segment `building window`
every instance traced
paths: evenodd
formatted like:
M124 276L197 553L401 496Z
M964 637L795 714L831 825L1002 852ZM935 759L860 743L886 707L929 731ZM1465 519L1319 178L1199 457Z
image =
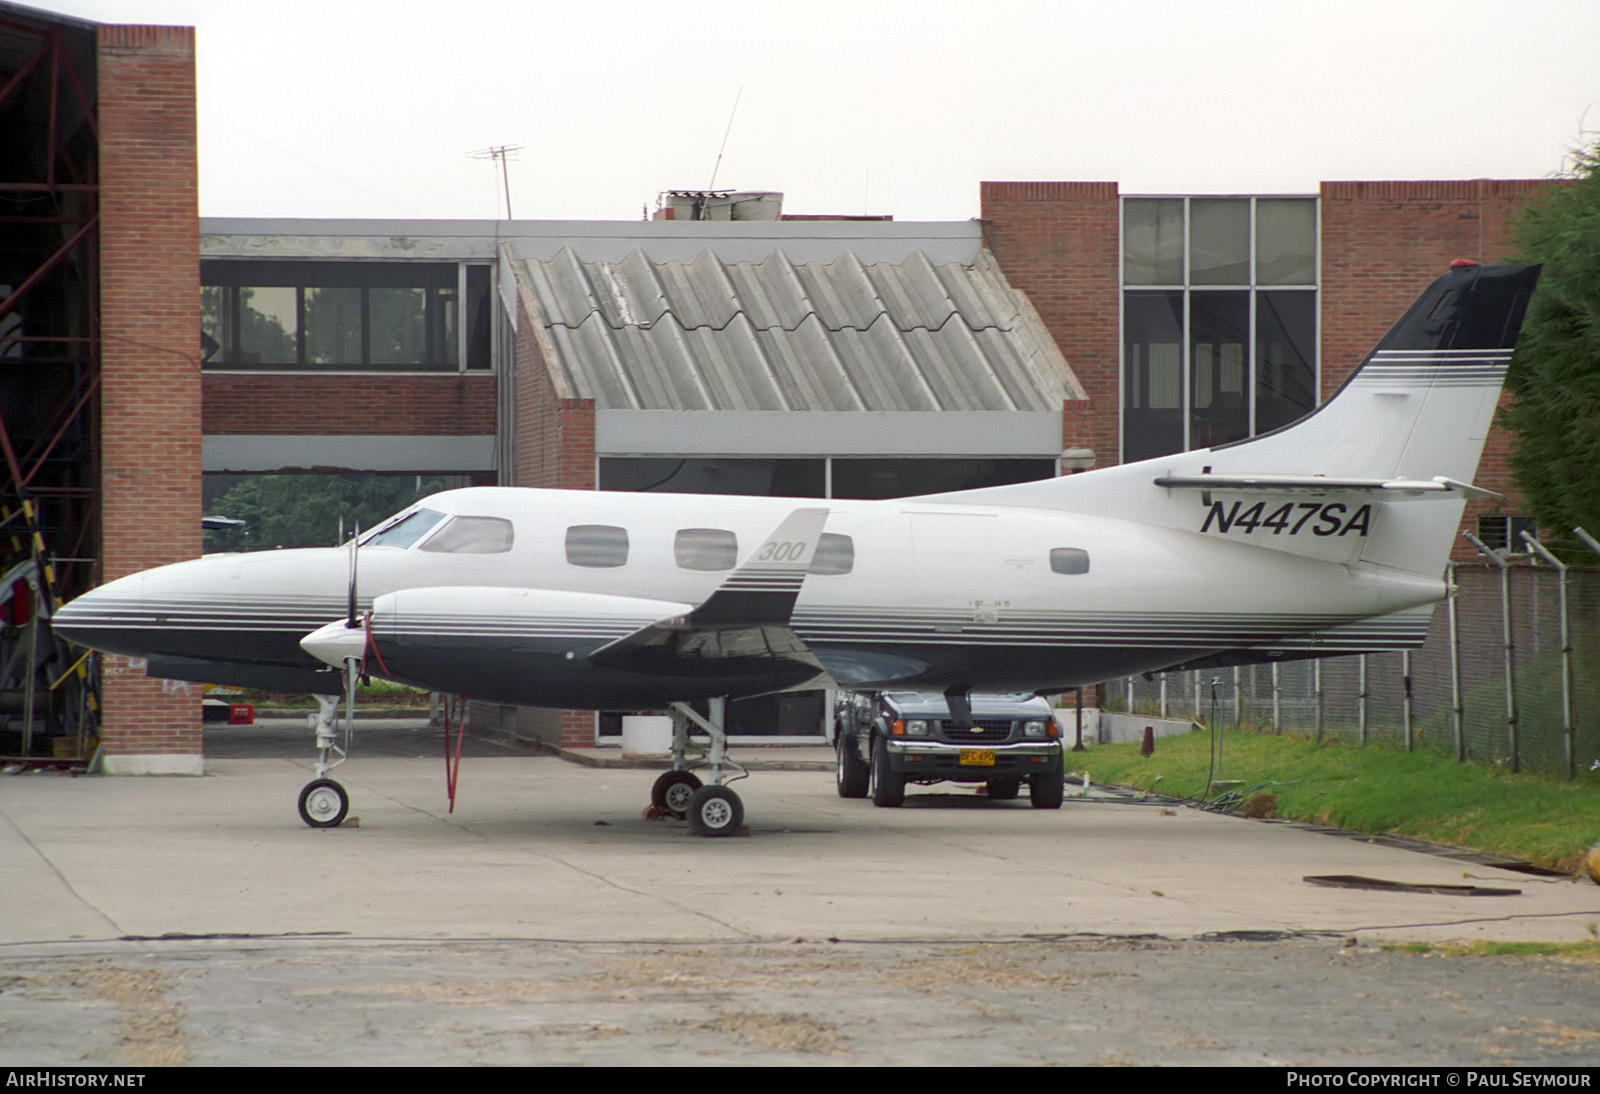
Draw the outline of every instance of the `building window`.
M1127 198L1123 204L1122 259L1123 309L1122 459L1129 461L1228 443L1287 425L1315 407L1317 388L1317 206L1314 198Z
M1526 553L1530 550L1520 534L1525 531L1537 538L1537 522L1533 517L1525 515L1490 514L1478 516L1477 533L1481 542L1491 551L1507 551L1511 553Z
M942 458L798 457L766 458L730 457L602 457L599 462L599 485L601 490L859 499L885 499L972 489L1050 478L1056 474L1055 458ZM1175 372L1173 390L1178 390Z
M202 263L202 355L207 369L367 371L448 371L489 368L492 310L488 266L439 263L209 260Z
M822 458L606 457L599 460L599 486L601 490L759 496L824 497L826 488L826 463Z

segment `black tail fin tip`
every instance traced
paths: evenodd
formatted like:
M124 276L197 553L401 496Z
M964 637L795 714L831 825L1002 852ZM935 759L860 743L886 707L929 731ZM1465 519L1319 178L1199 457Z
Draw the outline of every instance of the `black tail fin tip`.
M1429 287L1379 343L1378 350L1479 350L1512 349L1541 269L1539 265L1484 266L1458 263Z

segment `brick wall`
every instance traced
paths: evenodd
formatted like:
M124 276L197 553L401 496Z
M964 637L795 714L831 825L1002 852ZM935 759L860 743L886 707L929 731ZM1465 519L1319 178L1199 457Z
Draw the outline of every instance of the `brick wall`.
M1119 364L1119 200L1116 182L983 182L980 191L986 241L1012 286L1026 293L1089 396L1086 404L1069 404L1062 446L1093 448L1101 467L1118 462Z
M535 322L519 300L516 345L514 486L596 490L595 416L593 399L562 398L557 391L535 332ZM532 708L520 708L514 719L518 736L568 748L589 748L595 744L595 714L591 711Z
M535 323L519 300L516 342L516 416L515 485L570 489L596 489L594 400L590 399L562 398L557 391L534 333Z
M259 375L210 372L203 379L203 431L207 434L277 434L486 435L495 432L496 377L491 374L457 374L405 376L319 375Z
M181 27L101 26L97 28L101 204L100 241L102 578L107 580L200 553L201 462L199 330L199 250L193 30ZM107 772L168 771L199 773L201 741L198 690L147 678L140 663L107 657L104 664L102 741Z
M1321 186L1322 248L1322 389L1324 399L1336 389L1420 293L1458 257L1495 265L1515 256L1510 230L1518 208L1553 184L1543 180L1466 180L1450 181L1328 182ZM1463 527L1475 530L1478 515L1488 511L1521 512L1521 503L1512 490L1509 463L1510 437L1497 428L1491 432L1476 479L1478 485L1509 495L1504 502L1480 500L1469 503ZM1453 551L1456 559L1474 558L1475 550L1463 538Z

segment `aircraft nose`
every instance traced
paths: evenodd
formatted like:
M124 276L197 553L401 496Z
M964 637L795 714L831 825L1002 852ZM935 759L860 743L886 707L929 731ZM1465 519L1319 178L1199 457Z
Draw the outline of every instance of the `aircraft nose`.
M105 584L80 596L57 610L51 621L52 630L57 635L75 644L103 651L138 656L141 652L132 640L138 632L154 624L155 616L145 603L144 574L134 574Z

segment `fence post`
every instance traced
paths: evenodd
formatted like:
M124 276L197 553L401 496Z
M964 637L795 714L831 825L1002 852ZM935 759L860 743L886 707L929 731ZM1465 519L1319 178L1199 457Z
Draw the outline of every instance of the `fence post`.
M1520 537L1558 572L1558 595L1562 674L1564 764L1565 779L1571 780L1574 776L1575 728L1573 719L1571 648L1568 607L1568 567L1524 529Z
M1461 675L1458 603L1459 587L1456 582L1456 565L1452 562L1447 564L1447 578L1449 590L1447 603L1451 677L1453 745L1456 763L1465 762L1464 715Z
M1403 691L1403 730L1404 750L1408 752L1413 751L1413 683L1411 661L1411 650L1402 650L1401 664Z
M1318 658L1313 663L1315 702L1315 740L1320 743L1324 738L1325 722L1324 695L1322 673L1323 659Z
M1517 773L1520 769L1520 747L1515 685L1514 660L1514 641L1509 578L1509 564L1502 554L1491 550L1475 534L1463 532L1464 536L1475 545L1478 551L1498 567L1500 572L1505 666L1506 716L1508 732L1508 748L1510 752L1510 770Z
M1272 661L1270 669L1270 680L1272 692L1272 729L1274 734L1282 734L1281 715L1280 662Z
M1233 668L1234 723L1236 728L1242 724L1242 708L1241 675L1240 666L1236 665Z
M1368 716L1368 654L1360 654L1358 660L1358 745L1365 746L1367 742Z

